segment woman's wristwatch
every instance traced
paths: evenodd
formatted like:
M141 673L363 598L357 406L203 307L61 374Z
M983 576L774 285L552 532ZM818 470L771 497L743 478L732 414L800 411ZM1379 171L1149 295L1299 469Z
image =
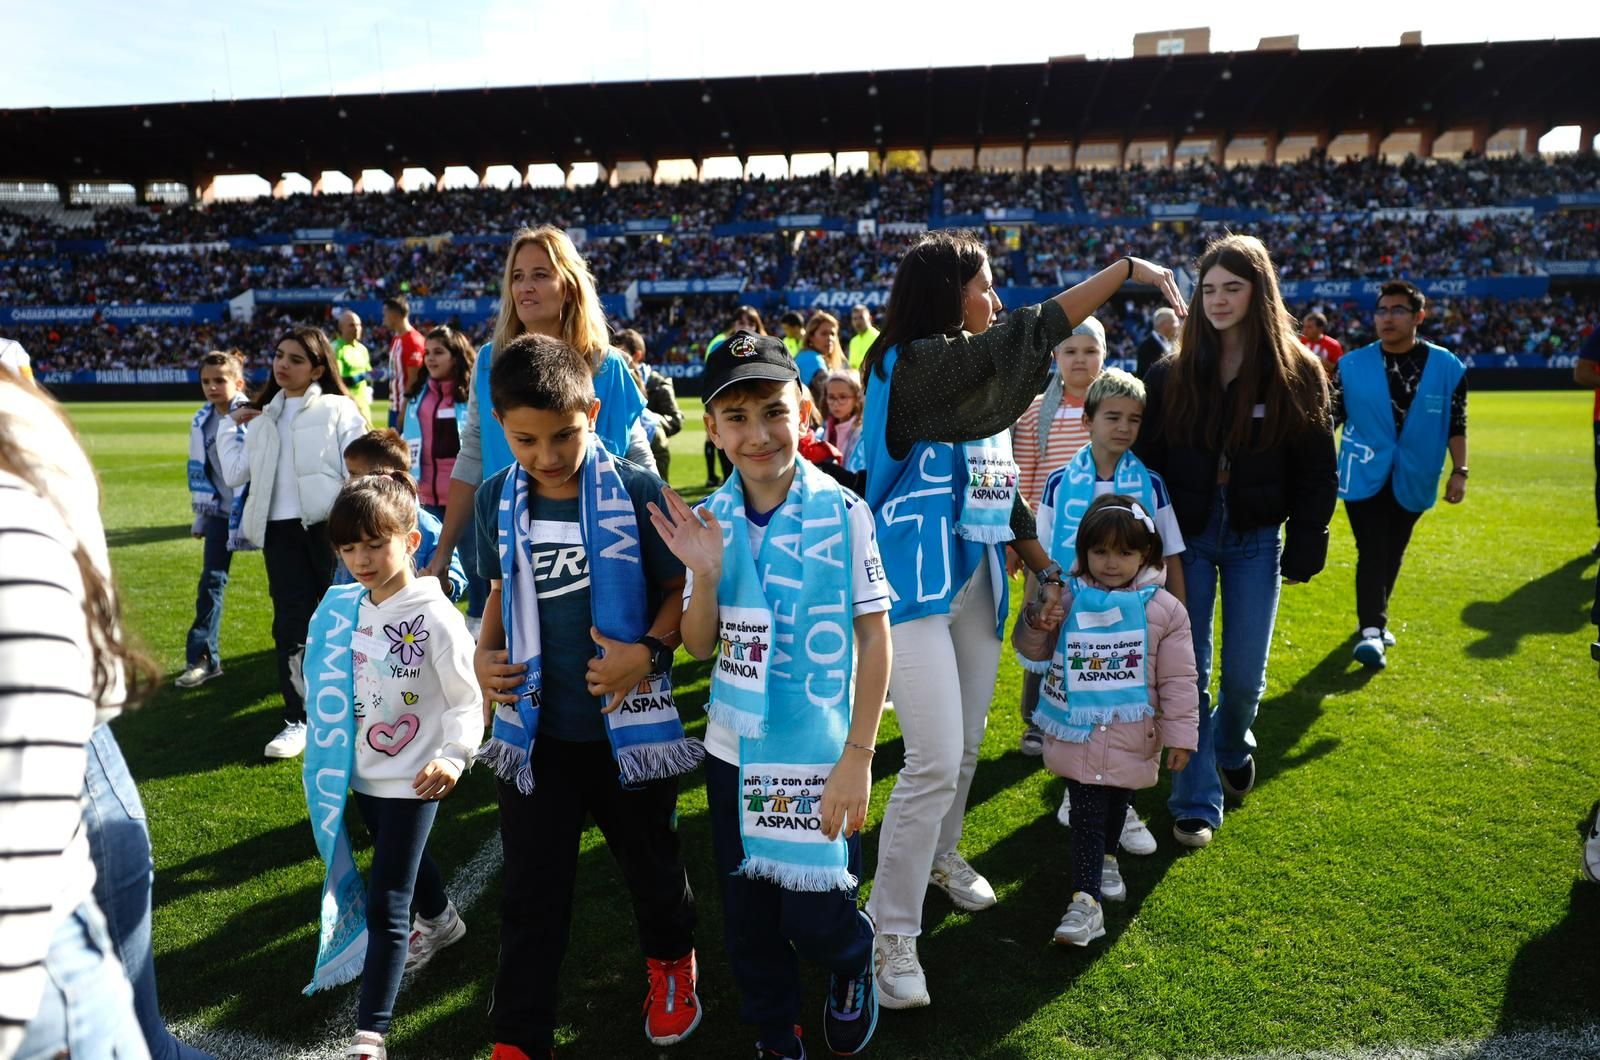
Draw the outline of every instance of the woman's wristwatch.
M1465 464L1454 468L1451 473L1452 475L1459 475L1465 479L1469 477L1468 472L1468 468Z
M1065 587L1065 582L1062 569L1059 562L1053 562L1043 569L1034 573L1035 580L1041 585L1054 585L1058 587Z

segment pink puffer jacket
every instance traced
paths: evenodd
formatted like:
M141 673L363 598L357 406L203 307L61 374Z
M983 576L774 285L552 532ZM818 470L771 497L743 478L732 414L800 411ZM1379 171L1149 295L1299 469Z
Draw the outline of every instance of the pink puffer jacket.
M1099 725L1086 743L1065 742L1046 736L1043 759L1050 772L1084 783L1131 789L1151 788L1157 781L1162 747L1176 747L1192 751L1197 748L1198 708L1197 674L1189 620L1185 606L1163 588L1158 588L1146 607L1148 635L1147 678L1150 703L1156 714L1142 721ZM1147 569L1134 584L1164 583L1166 574ZM1071 593L1063 596L1063 605L1071 610Z

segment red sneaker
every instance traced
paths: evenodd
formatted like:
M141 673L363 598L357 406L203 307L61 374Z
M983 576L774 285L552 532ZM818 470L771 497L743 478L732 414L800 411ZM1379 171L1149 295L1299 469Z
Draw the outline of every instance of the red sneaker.
M644 1003L646 1037L655 1045L671 1045L683 1041L698 1027L702 1013L696 992L697 970L695 954L692 950L688 955L673 961L647 959L649 990Z
M491 1056L491 1060L533 1060L533 1057L517 1047L502 1043L496 1043ZM553 1047L548 1054L552 1059L555 1054Z

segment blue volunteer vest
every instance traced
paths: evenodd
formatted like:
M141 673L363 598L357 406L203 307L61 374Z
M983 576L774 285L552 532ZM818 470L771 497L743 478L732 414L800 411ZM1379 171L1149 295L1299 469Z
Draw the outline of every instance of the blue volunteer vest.
M599 373L594 376L594 389L601 404L594 430L607 450L616 456L626 457L629 436L645 407L645 400L633 382L625 360L617 351L609 350ZM494 416L489 381L493 350L492 341L479 349L475 365L473 390L477 409L484 480L511 464L514 459L500 424Z
M1400 431L1396 432L1383 352L1376 342L1345 355L1338 364L1346 416L1339 456L1339 496L1346 500L1363 500L1374 496L1391 477L1396 500L1409 511L1422 513L1436 504L1439 478L1448 450L1451 399L1466 369L1454 353L1427 342L1428 358L1416 392Z
M966 467L952 443L917 442L904 459L895 459L889 452L886 437L890 393L898 350L891 347L882 361L887 378L874 380L866 392L861 440L856 449L866 467L865 499L874 512L877 536L891 592L891 625L949 612L953 597L985 562L997 584L996 636L1002 636L1009 611L1009 579L1004 576L1004 544L987 545L956 534L966 482Z

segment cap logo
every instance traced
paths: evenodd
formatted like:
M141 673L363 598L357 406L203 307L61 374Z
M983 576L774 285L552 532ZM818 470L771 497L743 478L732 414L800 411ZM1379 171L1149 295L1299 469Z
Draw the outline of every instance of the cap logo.
M758 351L755 340L748 335L740 335L730 340L728 345L730 354L737 358L748 358L756 355Z

